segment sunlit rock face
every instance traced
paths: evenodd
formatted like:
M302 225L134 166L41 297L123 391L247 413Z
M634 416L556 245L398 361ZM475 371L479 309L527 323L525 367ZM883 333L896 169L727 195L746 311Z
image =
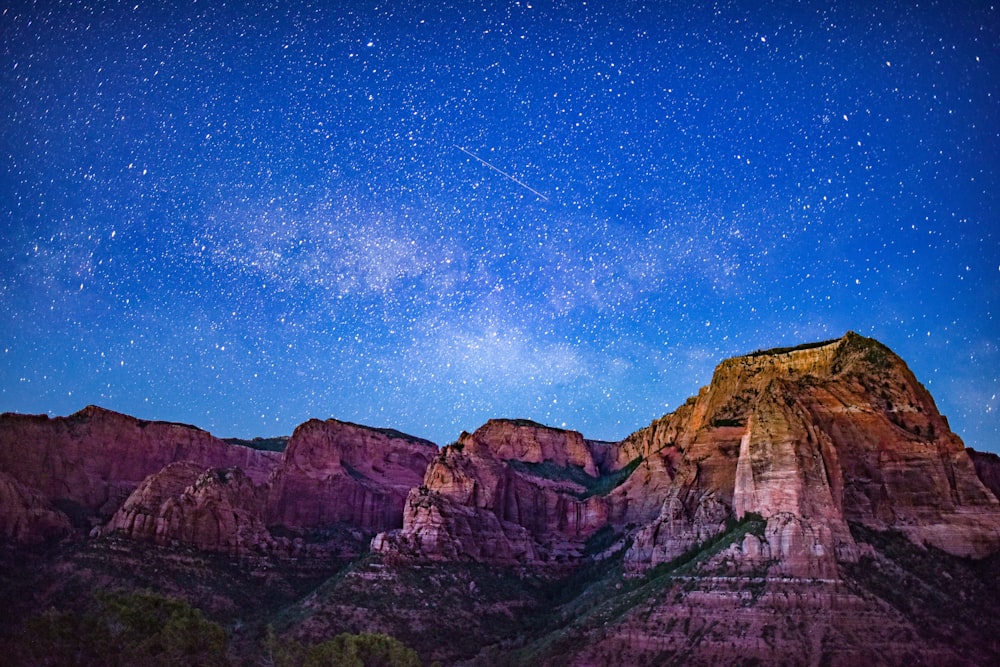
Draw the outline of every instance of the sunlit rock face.
M341 524L354 526L373 533L402 526L404 501L409 490L419 485L429 464L437 453L437 447L428 441L390 430L370 428L331 419L326 421L310 420L297 428L288 443L283 460L271 478L267 502L267 520L269 525L279 525L292 530L314 530Z
M848 526L852 522L879 530L897 529L916 543L933 545L955 555L984 556L1000 548L1000 504L977 476L969 455L903 361L882 345L852 333L840 339L795 348L772 350L726 360L718 366L710 384L677 410L617 444L591 443L576 433L513 420L494 420L445 449L429 468L421 486L407 497L403 530L375 538L375 550L437 560L462 559L509 563L569 562L583 554L587 538L606 526L632 539L625 565L635 573L675 558L725 530L727 523L758 514L767 522L763 536L747 541L742 558L767 563L773 573L792 577L835 578L839 563L855 563L861 554ZM604 480L617 471L627 473L590 494L587 479Z
M45 416L6 414L0 416L0 469L26 487L36 491L49 500L72 504L102 520L108 520L145 478L173 462L192 461L204 467L239 467L255 482L265 482L281 458L280 454L231 445L198 428L181 424L146 421L93 406L67 417L49 418Z
M859 552L847 523L901 531L917 544L930 544L956 555L983 556L1000 548L1000 507L995 496L983 486L962 444L903 361L879 343L852 333L838 340L793 349L768 351L727 360L718 366L710 384L680 409L630 437L622 446L662 461L649 483L661 490L662 504L659 516L639 531L626 560L635 571L669 560L717 531L728 516L738 519L754 512L767 520L765 554L779 573L804 577L835 577L837 562L856 562ZM623 486L623 493L640 481L634 476Z
M421 486L411 491L407 499L402 530L377 536L373 542L375 551L431 560L468 560L508 564L550 564L572 562L582 557L587 539L608 523L609 500L596 492L602 476L590 447L600 448L599 444L586 442L578 432L550 428L522 420L492 420L471 434L464 432L456 443L445 448L428 469Z

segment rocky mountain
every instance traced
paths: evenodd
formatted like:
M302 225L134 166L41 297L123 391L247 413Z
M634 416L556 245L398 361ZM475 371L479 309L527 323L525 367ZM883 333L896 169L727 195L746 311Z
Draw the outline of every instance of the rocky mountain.
M57 603L71 608L74 592L92 586L148 587L187 596L233 630L232 659L252 665L266 625L282 640L313 644L345 631L392 634L442 664L859 664L990 664L1000 659L1000 603L996 583L1000 568L1000 458L966 449L905 363L879 342L850 333L839 339L749 354L720 362L709 384L674 412L616 443L587 440L580 433L516 419L495 419L443 448L402 433L331 420L310 420L287 439L224 442L194 427L138 420L92 407L66 418L0 416L0 527L17 574L0 578L0 594L19 601L22 616Z
M463 433L457 442L444 448L427 469L422 485L408 492L402 530L375 536L373 551L436 561L466 560L510 565L574 562L583 556L585 540L608 523L608 502L593 492L602 478L589 445L578 432L548 428L530 421L492 420L474 433Z
M429 463L438 452L433 443L389 429L375 429L331 419L326 421L311 420L297 427L288 443L281 463L270 480L267 504L267 523L295 530L315 530L343 523L373 532L400 526L402 522L403 502L409 490L419 483Z
M168 465L142 482L111 519L103 531L121 533L133 539L148 540L161 545L181 543L206 551L219 552L237 556L268 550L271 541L263 521L264 511L264 488L255 484L240 468L206 468L189 460Z
M754 552L778 561L784 573L795 576L833 577L838 562L855 563L861 553L847 526L851 521L873 529L902 531L916 544L929 544L956 555L985 556L1000 548L1000 507L995 496L984 487L961 442L937 410L932 399L901 359L877 342L851 333L844 338L802 348L764 352L728 360L719 365L710 384L679 410L630 437L633 445L669 461L670 482L660 517L638 533L626 560L639 569L672 559L697 540L717 531L725 519L757 512L767 520L766 543L745 545Z
M0 415L0 491L5 499L0 535L25 544L70 534L74 520L82 531L96 535L114 533L162 544L187 544L204 550L241 555L299 555L305 543L323 543L347 535L362 548L376 531L402 526L403 498L420 479L437 449L432 443L387 429L373 429L335 420L312 420L298 427L281 453L225 442L196 427L172 423L143 421L91 405L66 418L9 414ZM345 544L330 544L317 555L343 552ZM347 551L358 552L357 544Z
M171 463L182 461L193 461L207 467L238 467L256 482L265 482L281 458L274 453L229 445L197 427L174 423L145 421L94 406L89 406L71 416L54 418L6 413L0 416L0 470L28 489L32 489L74 517L99 523L108 520L142 481Z
M826 578L835 576L839 563L857 563L861 552L848 527L851 521L875 530L899 530L917 544L928 544L959 556L983 557L1000 549L1000 503L981 481L968 454L906 364L878 342L851 334L840 339L793 349L762 352L722 362L709 384L677 411L626 438L613 458L604 450L601 469L580 433L497 419L445 448L407 499L403 530L375 538L374 550L420 559L532 564L572 561L582 555L586 540L606 526L619 533L638 525L624 559L634 573L671 561L695 545L723 531L727 521L758 513L767 523L763 538L746 536L743 559L775 563L772 569L788 576Z

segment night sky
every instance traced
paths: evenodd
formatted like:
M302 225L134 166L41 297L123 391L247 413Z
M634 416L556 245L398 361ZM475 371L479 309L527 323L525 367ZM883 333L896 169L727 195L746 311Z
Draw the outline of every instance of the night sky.
M969 446L1000 452L1000 9L976 2L802 3L534 2L282 2L270 10L235 1L4 3L0 31L0 411L69 414L91 403L144 418L188 422L225 437L279 436L312 416L391 427L445 444L493 417L524 417L605 440L621 438L675 408L709 381L715 364L731 355L859 333L882 340L905 359Z

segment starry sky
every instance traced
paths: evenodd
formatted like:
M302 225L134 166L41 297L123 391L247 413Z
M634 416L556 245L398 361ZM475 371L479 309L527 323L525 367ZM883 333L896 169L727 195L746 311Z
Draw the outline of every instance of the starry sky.
M0 30L0 411L68 414L92 403L144 418L188 422L226 437L286 435L311 416L392 427L444 444L493 417L520 417L579 430L592 439L619 439L673 409L708 382L722 358L765 348L836 338L850 329L885 342L906 360L969 446L1000 452L1000 10L982 2L332 2L126 1L3 3Z

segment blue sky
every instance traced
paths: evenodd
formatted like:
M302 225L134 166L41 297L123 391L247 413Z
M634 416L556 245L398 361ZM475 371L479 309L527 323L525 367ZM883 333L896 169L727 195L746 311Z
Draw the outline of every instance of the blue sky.
M712 368L726 356L840 336L849 330L876 337L905 358L969 446L1000 452L1000 331L994 318L1000 296L1000 16L986 3L717 3L704 9L684 3L284 3L265 11L244 3L13 3L0 14L0 156L0 410L66 414L92 403L145 418L190 422L225 437L286 434L310 416L394 427L445 444L492 417L527 417L603 439L618 439L679 405L710 380Z

